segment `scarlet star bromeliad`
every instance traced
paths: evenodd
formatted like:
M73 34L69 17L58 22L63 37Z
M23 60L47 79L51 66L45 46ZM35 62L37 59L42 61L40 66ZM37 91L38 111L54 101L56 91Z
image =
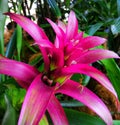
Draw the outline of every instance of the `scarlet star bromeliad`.
M103 102L90 90L86 87L77 82L70 79L73 74L78 73L88 75L96 80L115 95L117 100L116 93L112 85L106 76L101 72L92 66L90 64L99 60L109 58L119 58L118 55L111 51L107 50L100 49L94 48L104 43L106 39L100 37L94 36L83 37L84 32L78 32L78 23L74 12L72 10L69 15L68 24L65 24L59 20L57 24L48 19L49 24L50 23L56 34L56 38L55 39L54 44L49 40L43 29L27 18L23 16L17 14L11 13L5 13L8 15L18 24L26 31L30 34L35 41L35 44L37 44L42 54L44 62L44 71L40 72L34 67L28 64L23 63L0 56L0 73L9 75L15 78L19 85L27 90L27 93L24 100L18 122L18 125L38 125L38 124L47 110L54 124L55 125L67 125L69 124L63 109L61 105L56 96L56 95L61 93L69 96L81 102L87 106L91 109L102 118L107 125L112 125L112 119L111 115L109 111Z

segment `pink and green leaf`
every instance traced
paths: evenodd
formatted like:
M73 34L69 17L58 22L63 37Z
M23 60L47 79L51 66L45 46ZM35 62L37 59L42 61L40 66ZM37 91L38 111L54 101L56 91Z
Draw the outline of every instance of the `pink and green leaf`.
M119 56L115 53L111 51L102 49L92 50L89 51L89 50L86 52L80 52L79 48L78 50L72 53L69 58L67 62L69 63L70 62L73 60L75 60L77 63L90 64L99 60L101 60L109 58L119 58Z
M47 107L48 113L49 111L50 117L51 117L54 124L55 125L69 125L68 122L67 118L63 109L61 105L55 96L53 96L49 103Z
M84 32L79 32L75 37L75 43L77 39L78 40L81 41L79 40L83 39L84 35Z
M2 56L0 56L0 74L5 74L13 77L19 81L22 81L19 83L21 83L20 85L25 88L28 88L30 84L33 80L38 74L39 73L35 67L34 69L34 67L24 63L8 59Z
M101 72L95 68L86 64L76 64L74 65L74 64L68 67L63 68L61 71L61 72L58 73L60 77L61 74L61 76L72 75L76 73L84 74L89 76L95 79L96 80L111 92L117 97L116 93L112 85L106 76ZM57 72L56 73L57 75Z
M53 22L49 19L47 17L47 20L51 25L56 34L56 35L58 39L58 42L60 43L55 43L57 49L58 48L63 48L64 46L64 40L65 34L60 27L59 27Z
M5 13L5 15L9 15L11 19L12 19L18 24L27 32L29 33L38 45L45 47L52 47L53 46L51 42L49 40L42 28L39 27L39 26L29 19L21 15L13 13Z
M92 50L82 54L83 55L79 56L81 57L75 60L80 63L89 64L95 62L99 60L101 60L109 58L120 58L117 54L113 52L108 50L98 49L96 50Z
M112 125L112 118L110 113L108 109L102 101L91 91L85 87L76 82L71 80L67 80L58 90L57 92L60 93L62 93L76 99L77 100L81 102L87 106L91 109L98 115L103 119L106 124L107 125Z
M66 28L66 42L68 42L70 40L74 39L74 38L78 33L78 22L75 14L72 10L69 15L68 22L68 24Z
M38 125L38 124L40 121L45 112L49 102L52 97L54 93L54 88L51 88L47 86L43 83L41 79L42 75L41 74L39 75L34 79L29 88L25 97L22 107L18 123L18 125Z
M77 46L78 48L82 48L83 50L93 48L102 44L107 41L106 40L106 39L101 37L95 36L89 36L87 37L86 37L80 40L79 44Z

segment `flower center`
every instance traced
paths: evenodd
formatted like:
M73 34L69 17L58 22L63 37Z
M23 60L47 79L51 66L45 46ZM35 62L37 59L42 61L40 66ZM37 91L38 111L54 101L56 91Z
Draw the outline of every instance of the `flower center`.
M53 85L53 80L49 79L46 75L43 75L42 80L46 85L51 86Z

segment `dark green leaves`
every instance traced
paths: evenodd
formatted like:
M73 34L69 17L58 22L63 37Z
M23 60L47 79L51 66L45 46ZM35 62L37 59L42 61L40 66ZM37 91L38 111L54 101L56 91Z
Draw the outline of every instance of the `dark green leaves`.
M117 0L117 6L118 16L120 16L120 0Z
M2 125L16 125L16 112L14 108L12 106L11 101L9 96L5 94L4 98L5 96L5 102L7 107L6 110L2 123Z
M79 112L75 110L69 109L65 109L66 114L69 121L70 125L105 125L105 124L100 118L92 116L88 114L81 112Z
M103 26L103 23L101 22L99 23L97 23L91 26L91 27L88 31L89 36L90 35L94 35L96 31L100 29L101 26Z
M5 15L3 15L3 13L8 11L8 0L0 0L0 54L4 54L4 34L3 36L4 31L5 19Z
M91 114L85 114L87 113L77 111L72 109L69 109L65 108L65 110L67 117L69 121L69 124L72 125L106 125L99 117L90 115ZM120 125L120 120L113 120L113 125Z
M107 59L105 60L101 60L101 61L105 67L105 68L107 72L107 74L116 91L119 99L120 101L120 69L117 65L113 59Z
M120 120L114 120L113 123L113 125L120 125Z
M47 0L48 3L53 11L57 17L58 18L62 17L61 16L61 14L60 9L59 9L55 0Z
M16 47L16 30L15 30L8 44L6 51L6 57L11 58L12 58L12 57L14 53L14 51Z
M113 24L111 26L111 30L114 35L120 33L120 17L116 19L115 19Z

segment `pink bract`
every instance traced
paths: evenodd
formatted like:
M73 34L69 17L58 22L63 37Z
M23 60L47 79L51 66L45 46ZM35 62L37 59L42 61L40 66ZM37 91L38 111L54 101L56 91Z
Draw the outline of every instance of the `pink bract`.
M19 119L18 125L38 125L39 122L44 114L46 110L48 111L54 124L55 125L69 125L69 124L63 109L55 94L61 93L72 97L86 105L102 118L107 125L112 125L112 119L111 115L109 111L103 102L91 91L84 86L70 79L73 74L78 73L84 74L89 76L93 78L99 82L116 96L116 102L117 100L117 95L112 85L106 76L101 72L92 66L91 67L91 63L95 62L102 59L111 58L119 58L117 54L108 50L99 49L93 48L104 43L106 39L96 36L83 37L84 32L78 32L78 22L74 12L72 10L69 15L68 24L65 24L59 20L57 24L48 19L47 20L51 25L56 34L56 38L55 39L54 44L49 40L47 36L44 32L42 28L41 28L33 22L25 17L17 14L11 13L5 13L8 15L18 24L26 31L31 35L40 49L43 56L44 64L44 72L38 72L37 69L27 64L4 58L0 55L0 73L9 75L15 78L21 86L27 89L27 93L24 100L21 111ZM15 70L11 70L13 62L15 66Z

